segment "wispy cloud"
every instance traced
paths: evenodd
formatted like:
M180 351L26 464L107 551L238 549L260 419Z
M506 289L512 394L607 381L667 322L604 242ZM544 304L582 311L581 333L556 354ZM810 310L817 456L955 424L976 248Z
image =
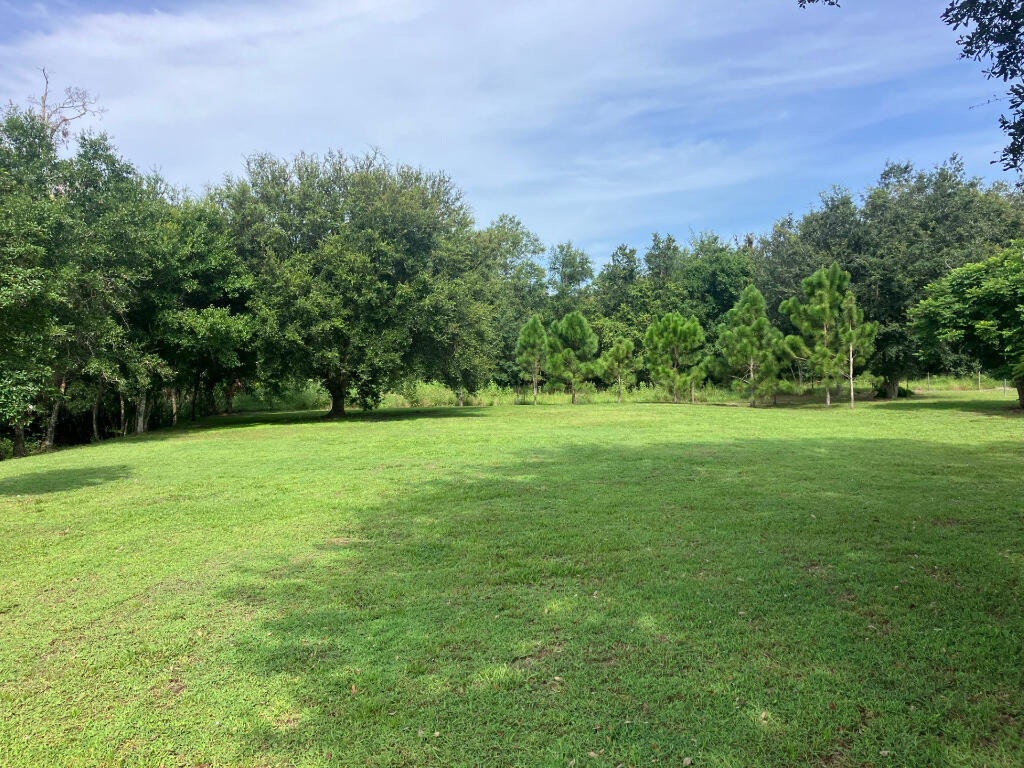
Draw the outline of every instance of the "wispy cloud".
M727 234L766 227L773 217L813 199L813 190L836 183L861 184L876 173L893 146L927 163L958 149L974 159L994 152L1000 138L991 112L967 111L970 94L991 91L970 65L957 63L954 41L929 0L869 0L842 10L799 11L789 0L606 2L517 2L490 4L433 0L304 1L290 4L203 2L159 10L124 2L98 13L72 3L31 5L18 16L17 33L0 41L0 94L19 100L39 87L37 67L47 65L60 80L93 89L108 109L103 124L131 159L195 190L240 167L243 155L262 149L282 154L338 148L355 153L377 145L394 159L450 171L485 221L503 211L517 213L547 241L575 238L602 257L617 240L637 240L650 231L720 228ZM14 10L0 2L0 15L14 19ZM940 155L919 157L915 146Z

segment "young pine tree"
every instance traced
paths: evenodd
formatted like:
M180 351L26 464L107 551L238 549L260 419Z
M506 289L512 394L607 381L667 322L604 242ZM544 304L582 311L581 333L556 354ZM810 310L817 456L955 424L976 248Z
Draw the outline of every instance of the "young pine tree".
M782 333L772 325L767 316L765 298L755 286L748 286L743 291L736 305L728 312L719 337L719 342L725 366L732 375L748 387L751 407L756 406L757 397L772 398L775 394L783 361L790 356Z
M566 383L570 388L572 404L576 404L578 384L595 375L597 367L594 361L598 348L598 339L585 317L577 310L564 316L562 320L552 324L548 337L548 372L554 377Z
M850 409L854 408L855 399L854 390L854 373L855 365L863 365L866 359L873 351L875 338L878 328L878 322L864 322L863 311L858 308L854 294L849 291L844 298L841 307L841 325L840 334L847 372L846 377L849 383L850 393Z
M532 380L533 390L533 404L537 405L538 383L544 366L548 343L547 335L539 314L534 314L522 328L520 332L516 349L516 361Z
M678 312L672 312L655 321L648 329L644 341L647 365L655 382L664 386L672 393L673 403L679 403L679 392L687 385L692 389L698 377L702 379L701 352L705 339L704 331L695 315L686 320Z
M822 268L803 280L800 295L788 299L780 304L780 311L788 315L802 336L788 336L786 342L795 355L807 361L811 369L825 384L826 408L831 406L831 385L843 375L844 364L843 341L841 327L841 306L850 281L850 274L842 269L835 262L828 268Z
M618 403L622 402L623 379L629 380L635 366L634 353L635 346L631 340L619 338L614 343L602 356L600 361L604 377L609 381L613 381L617 383Z

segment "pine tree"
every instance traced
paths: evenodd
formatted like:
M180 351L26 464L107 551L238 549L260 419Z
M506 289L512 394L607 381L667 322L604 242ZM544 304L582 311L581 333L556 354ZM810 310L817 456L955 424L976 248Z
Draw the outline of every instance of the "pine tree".
M634 353L635 345L631 340L620 338L601 356L601 367L606 380L615 381L617 385L617 402L622 403L623 380L629 378L635 366Z
M691 400L693 400L693 388L698 378L703 378L703 368L701 364L701 350L705 341L705 334L695 315L686 320L677 312L672 312L655 321L648 329L645 338L646 361L653 379L667 388L672 393L673 403L679 403L679 391L688 384L691 389Z
M537 405L538 383L544 366L548 343L547 335L539 314L534 314L522 328L519 335L516 350L517 362L532 380L533 390L533 404Z
M848 368L846 375L850 390L850 409L854 408L855 401L854 388L854 373L855 365L863 365L866 359L873 351L874 341L878 328L878 322L864 322L864 315L857 305L856 298L852 292L848 292L844 298L841 307L841 329L840 333L845 364Z
M748 387L751 407L755 406L758 397L767 398L774 397L778 384L780 371L783 361L790 355L782 333L772 325L767 316L765 299L758 289L751 285L744 289L738 302L727 314L719 336L719 344L725 366L730 374Z
M552 376L565 382L570 388L572 404L577 404L577 386L585 380L594 376L597 370L594 360L598 349L598 339L585 317L577 310L564 316L562 320L553 324L548 335L548 371Z
M789 316L794 326L801 332L802 336L787 336L787 344L795 355L806 360L814 372L825 384L826 408L831 406L831 385L843 375L843 342L841 326L841 310L843 300L850 282L850 274L842 269L835 262L828 268L821 268L802 281L801 294L781 303L780 311Z

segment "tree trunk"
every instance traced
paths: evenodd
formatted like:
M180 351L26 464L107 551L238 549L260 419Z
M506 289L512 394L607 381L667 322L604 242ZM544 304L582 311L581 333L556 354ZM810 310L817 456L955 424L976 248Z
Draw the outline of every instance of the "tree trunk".
M225 385L226 413L231 415L233 412L233 400L238 384L237 379Z
M617 398L617 402L621 404L622 400L622 377L618 375L617 379L618 389Z
M982 391L982 373L979 369L977 376L978 374L978 391Z
M55 433L58 420L60 408L63 396L66 391L66 376L63 376L59 388L61 397L57 398L53 405L47 427L45 438L45 451L50 452L54 449Z
M571 396L571 404L574 405L576 404L576 388L574 382L570 384Z
M690 386L691 400L691 404L695 404L695 383L691 380Z
M176 387L172 387L170 391L170 395L172 410L172 426L176 426L178 417L178 391Z
M217 405L214 394L215 388L214 383L211 381L206 383L205 391L205 395L207 407L207 415L212 416L218 415Z
M136 412L136 434L143 434L146 430L146 417L147 395L146 390L143 390L140 397Z
M536 406L538 399L538 376L536 372L534 372L533 377L533 405Z
M1024 379L1018 379L1014 381L1014 385L1016 389L1018 394L1019 406L1024 410Z
M850 395L850 406L851 410L855 408L854 378L854 348L852 342L849 346L849 373Z
M325 384L331 396L331 407L326 418L343 418L345 415L345 397L347 389L347 379L343 376L325 380Z
M98 427L98 418L104 387L104 381L101 379L98 384L97 392L92 409L92 432L94 441L99 441L100 437Z
M22 458L26 456L25 443L24 426L21 424L15 424L14 429L13 456L15 458Z
M748 362L748 373L751 387L750 400L750 407L756 407L756 386L754 373L755 369L755 365L753 359Z
M825 384L825 392L826 398L825 407L831 407L831 384L826 379Z
M884 381L884 383L887 399L897 399L899 395L899 380L898 376L894 377L890 375L886 375Z
M460 386L457 393L457 403L459 407L463 407L464 403L464 397L463 388Z
M125 405L123 393L119 392L120 412L120 431L122 436L126 435L127 425L125 409Z

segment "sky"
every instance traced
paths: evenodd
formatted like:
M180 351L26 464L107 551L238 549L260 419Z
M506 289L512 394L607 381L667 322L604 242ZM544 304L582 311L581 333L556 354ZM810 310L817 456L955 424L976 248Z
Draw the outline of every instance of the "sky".
M842 8L797 8L795 0L501 0L293 0L289 2L118 0L43 2L0 0L0 101L22 103L41 90L43 65L55 86L78 85L97 95L106 112L92 125L110 134L126 158L195 193L242 169L246 154L382 150L391 160L448 172L464 192L481 226L503 213L515 214L548 245L572 239L600 263L623 241L641 249L656 230L684 239L709 230L726 237L763 232L788 211L801 215L835 184L857 191L876 180L886 160L908 160L927 168L958 152L972 174L991 180L1005 177L993 161L1004 141L998 126L999 103L978 107L1001 89L983 78L980 64L959 60L955 33L939 21L943 0L844 0Z

